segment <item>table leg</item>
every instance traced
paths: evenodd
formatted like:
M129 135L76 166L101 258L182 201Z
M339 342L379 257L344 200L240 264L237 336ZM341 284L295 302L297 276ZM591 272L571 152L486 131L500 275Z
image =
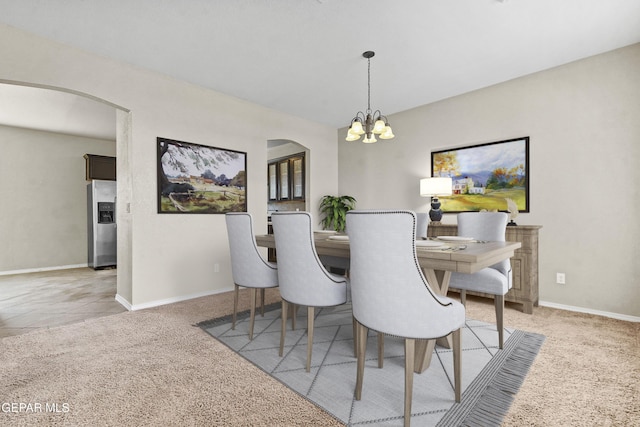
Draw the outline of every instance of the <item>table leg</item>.
M414 372L418 373L422 373L429 367L433 351L436 344L446 348L452 348L451 335L434 340L417 340L415 350L415 359ZM423 268L423 272L427 280L433 291L440 295L446 295L448 291L451 275L451 271L446 271Z
M434 291L440 295L446 296L449 288L450 281L451 275L451 271L435 270L431 269L423 268L423 272L429 284Z
M429 367L436 342L435 340L416 340L414 358L415 356L414 369L414 373L422 373Z

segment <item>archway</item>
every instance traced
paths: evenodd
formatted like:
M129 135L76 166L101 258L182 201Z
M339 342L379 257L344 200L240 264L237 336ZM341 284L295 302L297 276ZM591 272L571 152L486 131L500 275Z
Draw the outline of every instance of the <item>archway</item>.
M112 113L115 138L117 165L117 191L118 201L117 216L118 228L117 232L118 240L118 263L116 299L129 310L131 306L129 302L132 298L131 247L131 222L128 214L131 197L131 172L129 167L130 137L131 120L129 110L94 96L77 91L63 88L24 82L4 80L0 80L0 86L14 90L20 88L27 89L33 92L40 92L44 98L59 99L66 97L73 99L74 111L85 113L93 108L87 106L96 105L96 111L103 109L110 109ZM53 128L48 130L43 127L34 126L33 129L51 132L65 132L64 130ZM11 122L7 126L28 127L22 124ZM41 271L46 270L47 265L40 269L36 266L33 268ZM91 120L85 116L82 121L91 122ZM67 131L72 136L74 131Z
M310 174L310 150L305 146L295 141L287 139L271 139L267 141L267 162L269 163L300 154L304 154L304 175L303 179L304 185L304 195L310 194L310 187L311 183L309 178ZM307 197L302 200L275 200L271 197L268 197L267 204L267 212L279 210L293 210L297 209L304 210L309 210L310 205Z

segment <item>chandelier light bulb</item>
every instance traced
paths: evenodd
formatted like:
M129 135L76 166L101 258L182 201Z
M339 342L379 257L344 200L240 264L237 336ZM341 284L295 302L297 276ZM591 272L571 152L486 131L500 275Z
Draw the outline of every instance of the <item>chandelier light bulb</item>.
M360 135L353 133L351 129L347 132L347 137L344 139L347 141L355 141L360 139Z
M386 125L383 132L380 135L380 139L381 139L385 140L394 138L395 135L393 133L391 128L387 123Z
M365 133L364 128L363 130L362 124L359 120L355 120L357 121L354 121L349 131L358 135L361 135Z
M379 118L374 124L373 133L377 134L381 134L384 130L386 125L384 121L383 120Z
M377 141L374 134L371 132L366 134L364 140L363 138L363 143L373 143L377 142Z

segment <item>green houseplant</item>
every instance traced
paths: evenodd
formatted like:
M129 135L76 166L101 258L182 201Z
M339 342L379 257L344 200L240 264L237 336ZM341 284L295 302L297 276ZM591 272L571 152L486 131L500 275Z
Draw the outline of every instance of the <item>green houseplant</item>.
M350 196L334 196L326 195L321 199L320 208L320 213L324 215L324 218L320 221L324 229L332 229L338 232L343 232L346 225L346 212L355 208L356 199Z

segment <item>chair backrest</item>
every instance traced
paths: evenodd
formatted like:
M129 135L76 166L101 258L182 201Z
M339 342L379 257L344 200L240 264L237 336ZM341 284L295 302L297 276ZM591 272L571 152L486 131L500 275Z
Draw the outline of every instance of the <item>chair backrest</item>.
M235 284L248 287L272 287L278 285L277 269L275 265L264 260L257 247L253 230L252 217L249 213L239 212L225 214L231 258L232 273Z
M458 236L469 237L480 240L497 241L505 241L506 228L508 220L508 214L503 212L465 212L457 215L458 231ZM508 259L491 266L492 267L506 274L510 271L510 260Z
M278 262L280 292L282 297L291 303L309 306L331 306L341 304L347 301L347 294L346 279L328 272L320 262L315 248L311 214L307 212L281 212L273 213L271 217L275 240Z
M417 222L416 229L416 237L418 240L427 238L427 233L429 220L428 213L416 213L416 218Z
M452 300L436 295L427 282L419 265L415 249L416 215L410 211L394 211L388 210L372 211L354 210L347 213L347 223L349 231L351 262L350 272L353 313L356 319L364 325L380 332L408 337L439 337L452 331L446 314L452 305Z

